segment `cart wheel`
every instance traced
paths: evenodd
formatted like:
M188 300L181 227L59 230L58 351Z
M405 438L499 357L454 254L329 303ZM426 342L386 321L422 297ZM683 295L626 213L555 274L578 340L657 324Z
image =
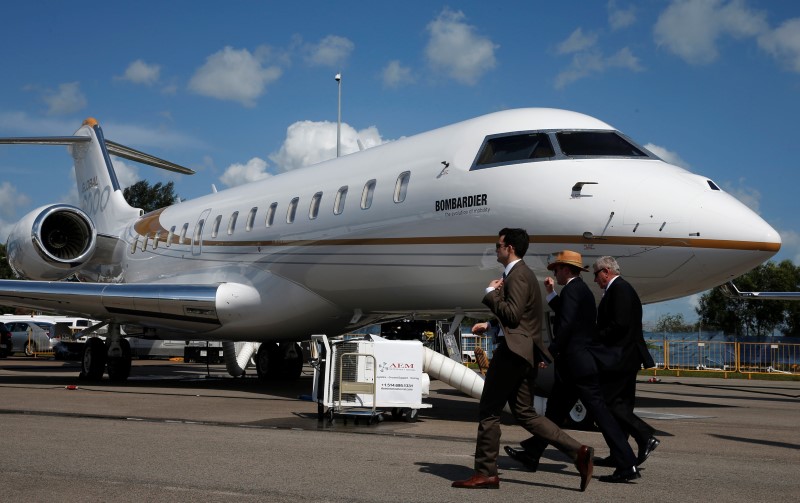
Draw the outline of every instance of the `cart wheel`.
M325 416L324 406L320 403L318 403L317 411L318 421L318 422L322 422L324 420Z
M393 419L398 420L402 417L402 410L398 408L394 407L396 408L392 408L391 413Z
M380 423L384 421L385 418L384 417L382 413L380 413L375 416L375 421L376 423Z
M409 423L413 423L417 421L418 415L418 409L404 409L405 415L404 413L405 419L405 421Z
M334 417L334 412L333 408L332 408L327 411L328 420L328 424L331 425L333 425L335 420Z

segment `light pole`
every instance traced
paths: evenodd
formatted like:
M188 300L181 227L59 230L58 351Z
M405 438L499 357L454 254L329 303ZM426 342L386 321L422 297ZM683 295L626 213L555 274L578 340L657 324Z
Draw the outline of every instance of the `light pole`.
M337 142L336 153L337 159L340 155L341 129L341 73L336 73L335 79L337 83L338 89L338 105L337 128Z

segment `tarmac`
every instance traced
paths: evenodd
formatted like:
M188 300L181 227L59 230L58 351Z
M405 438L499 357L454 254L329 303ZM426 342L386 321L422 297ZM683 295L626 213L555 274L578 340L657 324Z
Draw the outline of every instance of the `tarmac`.
M307 399L312 389L312 370L307 366L301 379L292 382L260 383L254 374L232 379L221 365L188 364L163 360L134 360L131 378L123 385L79 381L78 363L14 357L0 360L0 499L5 501L214 502L444 502L545 500L565 502L654 501L796 502L800 493L800 382L664 377L653 384L640 374L637 390L637 413L655 427L661 444L642 466L642 478L630 484L606 484L596 479L614 469L597 467L586 491L580 493L578 472L560 452L549 448L535 474L501 453L499 491L452 489L451 482L471 476L476 432L477 401L435 380L425 401L433 407L420 410L416 423L390 417L376 424L318 421L317 404ZM609 453L599 431L569 431L576 439L595 447L597 456ZM528 434L509 417L504 420L502 445L516 445Z

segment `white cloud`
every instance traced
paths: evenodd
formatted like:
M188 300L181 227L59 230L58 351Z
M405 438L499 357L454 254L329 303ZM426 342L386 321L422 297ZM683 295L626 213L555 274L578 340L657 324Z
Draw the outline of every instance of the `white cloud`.
M340 68L347 60L355 48L355 44L347 38L333 35L329 35L324 38L317 44L306 44L305 48L306 56L306 61L310 64L316 66L327 66L336 68Z
M227 45L224 49L208 57L205 64L196 70L189 83L190 90L198 94L223 100L235 101L247 107L255 107L255 100L265 92L267 85L277 80L282 74L282 70L276 66L265 66L262 60L245 49L237 50ZM259 55L263 54L257 51Z
M129 64L123 76L118 78L120 79L129 81L135 84L152 85L159 81L160 73L160 66L155 64L148 64L140 59Z
M86 98L80 90L78 81L69 83L63 83L59 85L58 90L47 90L43 98L48 105L48 115L61 115L73 113L85 107L87 103Z
M682 159L677 153L655 144L649 143L643 146L666 162L685 169L690 170L691 168L688 162Z
M720 38L727 36L738 38L754 37L767 31L766 13L748 8L743 0L732 0L728 2L721 0L674 0L659 17L654 28L654 36L656 43L690 63L699 65L711 63L718 58L718 44Z
M608 20L610 27L614 30L622 29L631 25L636 21L636 11L634 5L624 9L617 6L617 2L614 0L609 0L607 5L608 15Z
M426 59L433 70L444 74L463 84L473 85L487 72L496 67L495 51L500 47L487 38L476 34L474 26L469 25L464 22L465 16L461 11L456 12L445 8L435 20L428 24L427 29L430 35L428 44L425 50Z
M779 253L780 257L777 256L773 259L778 261L786 259L791 260L796 266L800 266L800 233L794 230L787 229L779 231L782 243L780 252Z
M761 194L758 190L753 187L745 185L745 178L740 178L738 181L738 186L735 186L729 181L724 182L722 188L756 213L759 213Z
M122 189L126 188L140 181L140 178L137 165L126 163L123 159L116 157L112 157L112 163L120 185Z
M27 195L19 193L16 187L6 180L0 186L0 217L9 218L16 217L16 208L27 206L31 201Z
M407 84L411 84L415 82L414 78L409 67L402 66L400 62L395 60L389 62L382 72L382 78L385 87L395 88Z
M62 135L67 135L77 130L79 126L75 121L51 118L44 118L31 115L23 111L0 111L0 131L7 132L8 135L27 135L31 136Z
M278 169L286 171L318 163L336 157L336 123L326 121L322 122L300 121L290 125L287 129L287 136L279 151L269 156ZM376 127L372 126L358 132L346 123L341 124L341 154L345 155L359 150L358 141L368 148L384 143Z
M231 187L249 183L269 177L271 174L266 171L268 166L266 161L255 156L245 164L235 163L228 167L219 179L226 186Z
M795 18L786 21L779 27L760 36L758 40L759 46L764 50L786 65L789 70L800 73L800 18Z
M597 34L592 33L588 34L584 34L582 28L579 27L571 33L567 39L558 44L557 49L557 54L571 54L573 53L587 50L594 46L597 42L598 38Z
M640 64L638 59L626 46L614 54L607 57L600 51L595 49L574 53L570 66L565 70L559 73L556 77L554 85L556 89L561 89L574 82L594 74L602 73L609 69L616 68L626 69L636 72L645 70Z

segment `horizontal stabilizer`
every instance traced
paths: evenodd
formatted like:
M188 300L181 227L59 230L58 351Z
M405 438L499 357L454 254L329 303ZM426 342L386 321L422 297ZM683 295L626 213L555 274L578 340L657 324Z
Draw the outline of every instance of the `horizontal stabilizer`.
M151 155L120 144L109 140L105 140L106 148L109 154L133 161L138 162L162 169L188 175L195 174L194 170ZM34 137L0 138L0 144L56 145L71 145L79 143L91 142L91 137L85 136L54 136L52 137Z

